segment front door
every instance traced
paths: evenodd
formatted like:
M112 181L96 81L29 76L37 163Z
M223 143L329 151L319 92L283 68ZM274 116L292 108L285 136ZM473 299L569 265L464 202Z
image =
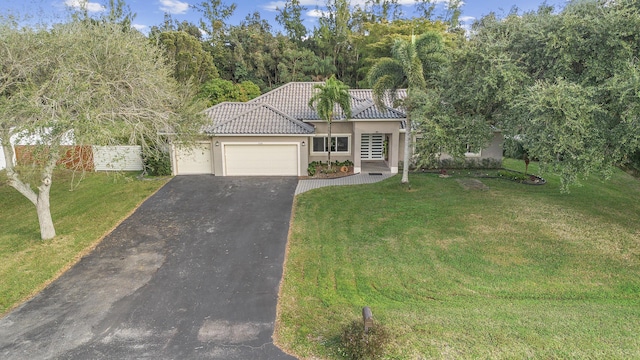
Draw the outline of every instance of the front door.
M384 160L384 134L362 134L361 139L361 160Z

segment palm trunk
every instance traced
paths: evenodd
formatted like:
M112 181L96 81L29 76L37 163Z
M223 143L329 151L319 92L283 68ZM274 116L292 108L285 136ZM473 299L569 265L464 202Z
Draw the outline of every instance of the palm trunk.
M330 170L332 169L331 158L332 138L332 124L331 117L328 122L328 169Z
M409 179L408 175L409 173L409 167L411 155L411 139L412 141L411 132L411 124L410 111L407 111L406 125L405 132L404 156L403 163L403 170L401 182L403 184L409 184Z

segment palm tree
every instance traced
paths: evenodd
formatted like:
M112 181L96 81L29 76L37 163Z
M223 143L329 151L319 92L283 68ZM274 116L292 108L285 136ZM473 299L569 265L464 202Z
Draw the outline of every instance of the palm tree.
M403 106L406 112L405 143L402 178L401 182L405 184L409 182L408 174L411 146L412 112L417 108L419 99L427 90L427 81L425 75L431 75L443 60L444 43L441 34L434 32L427 32L419 37L412 36L411 41L400 39L396 40L392 49L392 58L381 58L372 66L367 75L367 80L372 86L375 102L380 107L384 106L383 98L389 94L395 106ZM407 96L403 99L398 99L397 93L400 88L407 88Z
M320 118L328 122L328 168L332 169L331 160L332 136L331 127L333 119L336 118L336 106L340 108L345 119L351 118L351 97L348 90L350 88L332 75L324 84L315 84L313 88L319 90L310 98L308 105L312 108L316 110Z

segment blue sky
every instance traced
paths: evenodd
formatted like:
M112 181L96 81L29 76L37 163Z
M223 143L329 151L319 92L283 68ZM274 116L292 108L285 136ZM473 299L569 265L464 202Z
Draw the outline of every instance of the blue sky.
M190 6L203 2L200 0L127 0L126 2L137 16L134 21L134 26L143 32L147 32L150 26L162 24L165 12L171 14L173 18L179 21L186 20L197 23L200 18L200 14ZM5 14L29 15L33 21L43 20L47 22L64 16L66 7L77 7L83 0L0 0L0 13ZM521 11L535 10L544 0L468 0L463 5L461 19L464 24L469 25L475 20L493 11L499 15L507 14L514 5ZM276 8L284 6L284 1L262 0L222 0L226 4L237 3L237 8L230 22L234 24L238 23L248 14L256 11L260 12L262 18L266 19L276 27L278 26L275 20ZM304 14L304 22L308 29L312 29L317 24L318 10L322 10L323 0L300 0L301 4L307 8ZM94 13L103 12L105 0L88 0L87 5L89 10ZM415 0L398 0L403 6L405 12L411 12L411 7ZM560 8L567 0L546 0L547 4ZM364 0L351 0L351 4L364 3Z

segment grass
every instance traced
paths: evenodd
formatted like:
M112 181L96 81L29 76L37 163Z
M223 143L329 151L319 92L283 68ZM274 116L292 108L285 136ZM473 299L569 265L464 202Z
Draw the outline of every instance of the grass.
M54 239L45 241L41 240L35 208L28 200L4 182L0 183L0 205L3 209L0 213L0 314L4 314L10 309L34 294L55 278L97 244L99 240L151 194L164 184L166 180L139 181L133 174L119 175L100 173L88 173L83 181L71 191L72 172L60 170L55 173L51 194L51 209L57 235ZM0 172L0 178L6 178L4 173Z
M411 174L411 189L401 186L397 177L372 185L319 189L297 196L279 302L276 336L279 345L302 358L340 358L338 338L342 328L354 319L360 319L362 306L370 306L377 322L384 323L395 338L388 354L389 359L456 358L611 358L615 359L640 358L640 193L640 181L620 171L608 181L587 180L567 194L559 192L559 178L544 173L547 184L542 186L525 185L500 179L480 179L490 190L464 190L455 177L439 178L437 174ZM524 163L507 160L505 167L523 171ZM530 174L539 170L530 164Z

